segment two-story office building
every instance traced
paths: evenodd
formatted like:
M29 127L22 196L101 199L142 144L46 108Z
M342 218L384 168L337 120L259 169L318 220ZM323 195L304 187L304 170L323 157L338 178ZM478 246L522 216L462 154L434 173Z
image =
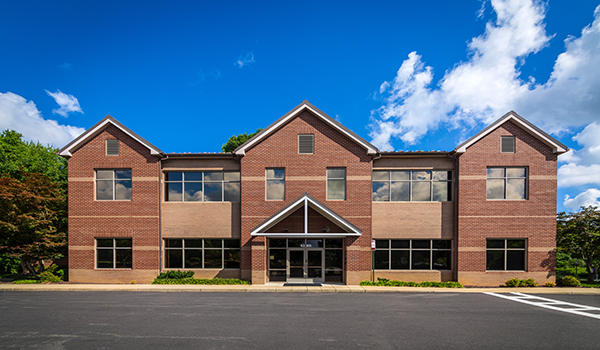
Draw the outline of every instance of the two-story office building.
M353 284L379 277L408 281L457 281L467 285L499 285L511 278L532 278L541 283L555 278L557 156L567 151L565 146L512 111L450 152L383 152L305 101L231 153L165 153L111 117L105 118L60 150L60 155L69 158L69 272L71 282L150 282L159 272L171 269L194 270L196 277L244 278L258 284L277 282L318 282Z

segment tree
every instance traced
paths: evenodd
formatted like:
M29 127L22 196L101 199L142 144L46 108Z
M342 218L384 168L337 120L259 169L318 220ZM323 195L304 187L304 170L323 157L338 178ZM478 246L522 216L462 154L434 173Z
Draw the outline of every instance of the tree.
M263 129L259 128L256 132L249 134L247 133L241 134L237 136L231 136L227 142L227 143L223 144L222 147L222 151L226 153L228 152L232 152L241 145L257 134Z
M583 207L577 212L568 214L564 212L558 213L557 228L557 241L558 247L568 252L572 253L574 257L582 259L584 261L588 275L587 283L593 283L594 279L600 268L600 210L594 206Z
M24 272L28 271L36 276L44 270L43 260L50 259L56 259L64 256L66 245L66 230L62 230L64 219L66 215L66 202L64 194L59 185L52 181L48 176L38 173L28 173L21 171L20 176L23 180L19 180L6 176L0 177L0 252L19 258Z

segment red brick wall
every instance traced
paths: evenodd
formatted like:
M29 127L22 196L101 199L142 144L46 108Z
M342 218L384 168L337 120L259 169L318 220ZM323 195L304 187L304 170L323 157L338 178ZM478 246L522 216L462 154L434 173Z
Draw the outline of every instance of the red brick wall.
M505 123L470 147L459 157L458 228L458 281L467 285L499 285L511 278L533 278L540 282L554 279L555 272L556 198L557 184L556 180L557 168L557 157L550 148L510 121ZM486 200L486 168L490 166L528 166L528 200ZM526 238L528 246L526 272L486 272L486 238ZM501 136L516 136L516 153L500 153Z
M253 283L264 283L266 279L267 262L266 255L266 239L262 237L251 238L250 230L306 192L359 228L363 231L361 238L346 238L346 283L357 284L361 278L368 277L371 266L370 254L371 224L371 158L364 149L328 125L308 111L304 111L254 147L246 151L246 155L241 160L242 191L241 202L242 225L241 229L242 259L241 266L243 278L252 278ZM326 167L346 167L346 201L327 201L326 196ZM265 168L280 167L285 168L285 201L265 201ZM315 134L315 153L310 155L298 153L297 134Z
M133 280L145 282L158 272L160 264L159 247L159 158L151 155L148 149L112 125L71 154L68 165L69 183L69 258L70 280L76 282L129 282ZM131 236L133 245L133 269L99 270L95 269L95 237L127 238ZM113 169L116 168L132 168L132 201L95 201L95 169ZM105 139L120 139L120 156L106 156Z

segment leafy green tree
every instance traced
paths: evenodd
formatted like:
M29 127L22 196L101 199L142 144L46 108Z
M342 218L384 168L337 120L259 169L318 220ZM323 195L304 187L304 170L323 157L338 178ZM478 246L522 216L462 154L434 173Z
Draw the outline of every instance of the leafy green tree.
M259 128L256 132L250 134L246 133L235 136L231 136L227 142L227 143L223 144L222 147L222 151L225 153L232 152L241 145L257 134L263 129Z
M21 180L6 176L0 178L0 252L19 259L24 272L29 272L36 276L45 269L43 260L56 259L64 256L66 248L66 231L63 223L66 216L66 202L63 190L47 176L39 173L28 173L21 171L20 176Z
M582 259L585 264L588 276L587 283L593 283L594 279L600 268L600 210L594 206L583 207L577 212L568 214L564 212L558 213L557 228L557 243L559 248L571 253L573 257Z

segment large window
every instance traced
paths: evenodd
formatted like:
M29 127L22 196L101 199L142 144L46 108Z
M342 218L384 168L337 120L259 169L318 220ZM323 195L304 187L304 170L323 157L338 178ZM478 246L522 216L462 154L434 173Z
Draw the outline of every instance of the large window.
M373 201L438 201L440 202L452 200L452 171L398 171L378 170L372 172L372 195Z
M487 186L486 195L487 199L496 199L519 200L526 199L527 193L527 167L489 167L487 170Z
M327 168L327 200L346 200L346 168Z
M375 261L375 269L388 270L451 270L452 262L452 245L451 240L431 239L413 239L387 240L376 240Z
M96 238L96 267L100 269L107 269L132 268L132 238Z
M526 261L526 239L487 239L486 244L486 270L491 271L525 271Z
M240 202L240 172L216 171L198 171L196 172L169 172L165 173L165 201L171 201L198 202Z
M266 168L266 200L285 200L285 168Z
M132 173L131 169L100 169L96 171L96 200L132 200Z
M205 269L217 269L240 268L240 239L165 239L165 259L165 268Z

